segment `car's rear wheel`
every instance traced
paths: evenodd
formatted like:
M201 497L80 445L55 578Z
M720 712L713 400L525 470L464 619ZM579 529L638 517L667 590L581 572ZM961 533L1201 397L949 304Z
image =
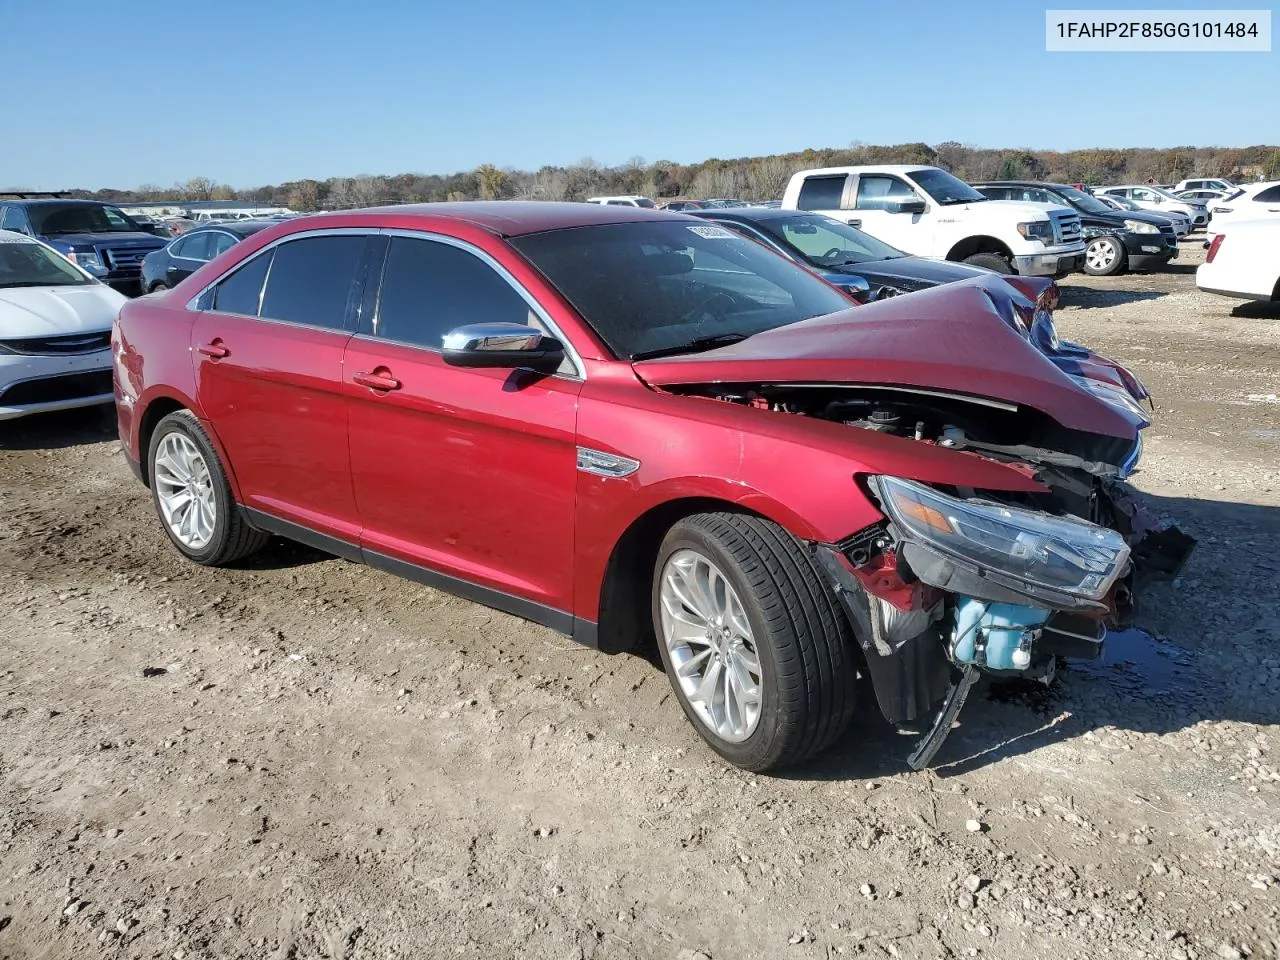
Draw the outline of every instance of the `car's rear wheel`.
M157 424L149 443L148 466L153 501L165 532L180 551L194 562L210 566L224 565L246 557L261 548L270 537L248 525L235 501L216 452L196 417L190 411L183 410L167 415Z
M808 553L794 537L771 521L743 514L715 513L689 516L671 528L659 549L652 592L653 618L663 664L685 714L710 746L733 764L755 772L776 769L804 759L825 748L845 730L854 710L856 673L852 659L852 634L838 603Z
M972 254L963 261L968 264L992 270L1000 274L1011 275L1015 273L1012 263L1008 258L998 253L988 252Z
M1108 276L1121 272L1125 265L1126 257L1124 248L1120 240L1113 236L1100 236L1089 241L1085 252L1084 273L1096 276Z

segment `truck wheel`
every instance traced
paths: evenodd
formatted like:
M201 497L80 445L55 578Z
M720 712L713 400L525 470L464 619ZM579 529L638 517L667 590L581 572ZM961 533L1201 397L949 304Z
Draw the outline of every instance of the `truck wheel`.
M1113 236L1100 236L1089 241L1085 251L1084 272L1094 276L1108 276L1122 272L1126 263L1126 253L1123 245L1119 239Z
M1016 273L1009 258L997 253L984 252L975 254L965 258L964 262L974 266L986 268L1004 275L1010 275Z
M812 756L833 742L848 726L855 704L854 642L848 622L809 554L793 536L772 522L754 516L710 512L687 517L670 528L659 550L652 587L652 616L664 666L685 715L711 747L734 765L756 772L776 769Z
M148 472L154 504L165 531L173 543L188 559L205 566L222 566L251 555L265 545L269 536L249 526L236 503L217 454L195 415L186 409L166 415L157 425L148 447Z

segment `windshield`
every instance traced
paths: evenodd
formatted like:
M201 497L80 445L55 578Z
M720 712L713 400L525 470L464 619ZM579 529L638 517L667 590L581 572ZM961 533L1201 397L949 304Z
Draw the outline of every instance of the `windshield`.
M851 308L851 302L833 287L792 262L718 224L662 221L599 225L556 230L515 238L510 242L566 297L616 356L635 360L662 355L695 352L814 317Z
M75 233L146 232L119 208L106 205L69 203L65 204L34 204L28 210L34 232L42 236Z
M1073 187L1065 186L1056 188L1056 192L1070 201L1074 206L1083 211L1091 213L1112 213L1113 209L1095 197Z
M1128 198L1114 194L1108 194L1109 199L1123 209L1137 211L1142 209L1133 201Z
M20 241L0 240L0 288L85 285L96 282L81 272L64 258L43 245L26 240Z
M655 208L655 203L650 199L641 197L634 200L637 206L645 208Z
M951 205L965 203L988 201L989 199L967 184L947 172L937 168L926 168L909 172L907 176L914 181L936 202L941 205Z
M780 240L813 265L821 267L830 267L903 257L904 253L847 224L829 217L813 214L755 222L754 225Z

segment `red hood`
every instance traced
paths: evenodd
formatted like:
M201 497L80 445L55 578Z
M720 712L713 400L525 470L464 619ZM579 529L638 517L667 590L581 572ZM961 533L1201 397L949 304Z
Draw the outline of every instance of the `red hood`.
M849 383L914 387L987 398L1037 409L1067 428L1098 434L1132 439L1137 431L1127 418L1079 387L1002 318L997 302L1008 305L1007 294L993 299L986 289L1002 279L975 278L797 323L752 336L741 343L701 353L636 362L633 367L640 379L653 386L705 383Z

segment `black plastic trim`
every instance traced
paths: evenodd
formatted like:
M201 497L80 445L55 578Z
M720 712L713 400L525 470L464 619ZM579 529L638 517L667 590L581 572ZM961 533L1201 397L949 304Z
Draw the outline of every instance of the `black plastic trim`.
M343 540L319 533L309 528L242 505L241 509L249 525L260 531L290 539L315 549L358 562L364 561L362 548Z
M241 507L251 526L262 531L281 536L347 559L360 562L422 584L548 627L592 647L597 646L596 624L574 617L571 613L468 581L378 552L364 549L348 542L254 509Z

